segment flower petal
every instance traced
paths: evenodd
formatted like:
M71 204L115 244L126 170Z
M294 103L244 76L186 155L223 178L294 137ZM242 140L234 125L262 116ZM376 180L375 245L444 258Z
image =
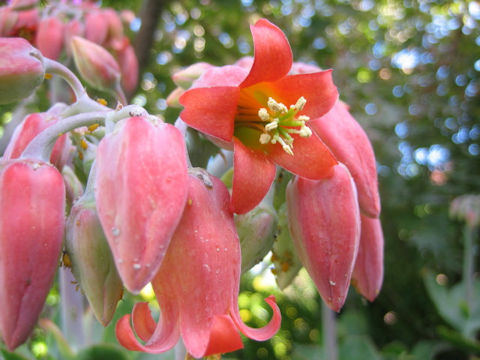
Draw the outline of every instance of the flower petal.
M328 176L332 167L338 163L326 145L314 133L309 137L301 137L297 135L291 135L294 139L293 146L293 156L285 152L280 144L270 144L267 146L269 159L287 170L302 177L315 180Z
M228 66L217 67L211 66L205 70L199 78L193 82L193 88L210 87L237 86L239 86L248 74L248 70L240 66L232 65L226 65Z
M159 353L164 352L172 348L178 341L180 334L177 318L177 314L174 308L162 307L162 316L156 327L155 331L151 334L151 328L153 320L151 316L147 303L144 303L134 307L134 322L139 322L134 324L135 329L139 329L138 335L143 339L151 335L146 345L142 345L135 336L130 325L130 315L125 315L117 322L115 331L118 342L128 350L137 351L141 351L151 353Z
M234 168L231 205L232 211L238 214L242 214L247 212L254 208L264 197L267 193L275 177L275 165L267 159L263 153L249 149L238 139L234 136Z
M261 85L271 87L268 91L274 99L283 103L288 106L294 104L302 95L307 101L305 107L301 113L306 115L313 119L327 113L334 105L338 98L338 91L332 79L332 70L328 70L319 72L306 74L289 75L271 84Z
M273 315L269 323L265 326L261 328L252 328L248 326L241 320L236 299L234 299L234 307L230 312L233 321L238 328L243 334L251 339L258 341L264 341L273 337L280 328L281 322L281 315L280 310L276 303L275 298L272 294L269 297L265 298L265 302L270 306L273 311Z
M208 345L204 355L205 356L216 354L231 352L243 348L243 345L241 337L235 325L230 317L226 315L219 315L214 318L212 326L210 330L210 337Z
M365 132L355 119L349 113L346 105L339 100L330 111L320 118L310 121L309 125L312 129L325 143L331 150L339 161L346 165L355 181L358 190L359 202L362 212L371 217L378 217L381 209L376 168L376 161L372 146Z
M148 302L141 302L134 305L132 313L132 320L134 327L135 333L144 341L148 341L154 333L156 327L156 323L152 317L148 307Z
M276 26L265 19L260 19L251 28L254 45L254 62L246 79L242 82L241 87L247 87L255 84L261 82L278 80L286 75L289 71L292 65L293 57L291 49L287 39L282 31Z
M384 239L381 224L379 218L370 218L361 214L361 233L359 249L352 278L352 283L359 293L372 302L377 296L381 288L383 280L383 257Z
M180 115L181 119L194 129L226 141L231 141L234 130L234 120L237 109L239 90L237 87L212 87L210 88L197 88L186 91L179 99L180 104L184 105L184 109Z

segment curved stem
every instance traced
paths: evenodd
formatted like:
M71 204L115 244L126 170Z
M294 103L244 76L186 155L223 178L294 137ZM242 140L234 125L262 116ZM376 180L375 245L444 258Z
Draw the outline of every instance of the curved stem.
M63 65L53 60L45 58L43 60L46 67L46 71L53 74L61 76L69 85L72 89L77 99L81 98L86 92L83 86L79 80L72 71Z
M120 82L118 82L113 92L117 100L118 101L124 106L128 105L127 104L127 100L124 92L122 88L121 87Z
M325 359L334 360L338 360L338 353L336 337L336 321L335 314L322 300L322 323L323 341L323 345L325 353Z
M117 110L82 113L59 120L58 122L44 130L34 138L23 152L21 158L35 159L48 162L55 142L60 135L82 126L89 126L95 124L104 125L106 120L114 123L124 118L132 116L147 116L148 114L144 109L136 105L130 105Z

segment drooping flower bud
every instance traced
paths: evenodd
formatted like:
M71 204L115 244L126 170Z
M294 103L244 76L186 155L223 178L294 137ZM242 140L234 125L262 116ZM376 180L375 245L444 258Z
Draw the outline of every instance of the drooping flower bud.
M360 237L360 216L355 185L349 171L342 163L333 167L331 176L322 180L313 181L297 177L287 188L287 201L289 217L290 231L296 247L298 255L309 274L312 278L321 296L325 302L332 310L339 311L343 305L348 292L350 281L358 250Z
M106 238L98 217L93 196L87 192L73 206L66 224L66 249L71 261L72 272L86 297L97 319L103 326L107 326L113 317L118 301L122 298L123 286L119 276Z
M65 191L62 177L56 168L43 162L22 159L2 161L0 173L0 284L1 290L0 295L0 331L8 348L12 350L24 342L33 330L53 280L58 263L64 230L64 213Z
M275 276L276 282L279 288L282 290L289 286L296 276L303 265L297 255L293 241L292 241L288 227L288 216L286 203L284 203L280 208L278 212L278 225L276 238L273 244L271 260L274 266L272 271Z
M103 45L106 41L108 33L108 24L101 9L96 9L91 11L86 15L85 22L85 38L92 42L97 43L95 44Z
M117 268L126 288L134 293L138 293L157 273L166 251L173 233L181 217L187 194L187 169L185 143L179 131L171 125L160 122L153 124L145 117L132 117L118 124L114 132L104 137L98 146L97 157L97 170L95 196L97 203L98 214L114 257Z
M12 159L20 157L20 156L30 142L43 130L56 123L59 119L58 114L49 111L44 113L36 113L28 115L17 127L5 151L4 156L5 159ZM49 161L56 166L60 170L69 158L70 150L70 143L67 134L63 134L58 139L55 144Z
M77 36L74 36L72 40L72 46L75 64L81 75L91 86L99 90L110 91L115 89L119 83L121 75L121 71L119 65L112 55L105 49L101 46L90 41Z
M12 10L11 7L7 6L4 6L0 7L0 37L6 37L10 35L13 28L18 18L18 14L17 12Z
M125 46L120 50L116 52L116 56L121 70L121 80L122 88L129 93L135 90L138 82L138 76L139 68L138 61L133 48L131 44L127 43L129 44Z
M362 213L361 218L361 233L359 249L352 278L352 283L359 293L370 301L375 299L380 291L383 280L383 257L384 239L381 224L379 219L366 217Z
M255 208L249 212L235 217L235 223L240 241L242 257L242 273L247 271L262 260L272 247L277 219L276 213L271 202L271 196L267 195L267 197Z
M45 57L55 60L57 60L59 57L63 48L64 38L64 30L65 26L61 20L54 16L50 17L40 21L37 32L35 42L36 47L38 48Z
M0 38L0 104L4 104L20 100L29 96L43 81L45 74L45 68L42 56L39 51L30 45L25 39L19 38Z

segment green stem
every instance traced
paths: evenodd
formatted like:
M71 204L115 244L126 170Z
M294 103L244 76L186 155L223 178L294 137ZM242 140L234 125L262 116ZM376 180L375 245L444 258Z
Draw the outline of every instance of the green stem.
M472 227L467 224L464 230L464 248L463 271L463 280L465 284L465 299L470 313L473 309L474 305L474 262L475 256L474 237L477 231L477 227Z

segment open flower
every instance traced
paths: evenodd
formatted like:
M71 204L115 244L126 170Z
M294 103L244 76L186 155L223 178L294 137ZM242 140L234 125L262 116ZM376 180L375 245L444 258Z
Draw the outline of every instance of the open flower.
M265 301L273 308L273 317L269 324L259 329L253 329L245 325L240 318L237 300L238 296L241 265L241 257L239 241L235 228L233 216L229 208L229 193L221 181L204 173L189 177L188 198L184 213L170 244L168 251L160 268L152 283L162 313L158 324L152 319L147 303L136 303L132 316L136 334L147 343L143 346L135 337L129 323L130 315L126 315L117 323L116 332L119 343L130 350L160 353L168 350L174 346L181 335L187 351L195 358L221 353L234 351L243 347L239 331L250 338L261 341L271 338L280 328L281 315L273 297L269 297Z
M260 19L251 29L254 42L254 61L249 71L238 65L209 68L180 98L180 102L184 107L181 117L188 125L208 135L225 147L234 149L234 172L232 192L232 210L237 213L244 213L250 210L261 201L267 192L275 176L275 163L300 176L311 179L319 179L325 177L336 161L332 154L316 134L313 134L308 125L308 119L319 117L327 113L337 100L338 93L331 77L331 71L322 71L308 74L288 75L292 65L292 53L287 39L280 29L265 19ZM262 174L257 177L251 174Z

